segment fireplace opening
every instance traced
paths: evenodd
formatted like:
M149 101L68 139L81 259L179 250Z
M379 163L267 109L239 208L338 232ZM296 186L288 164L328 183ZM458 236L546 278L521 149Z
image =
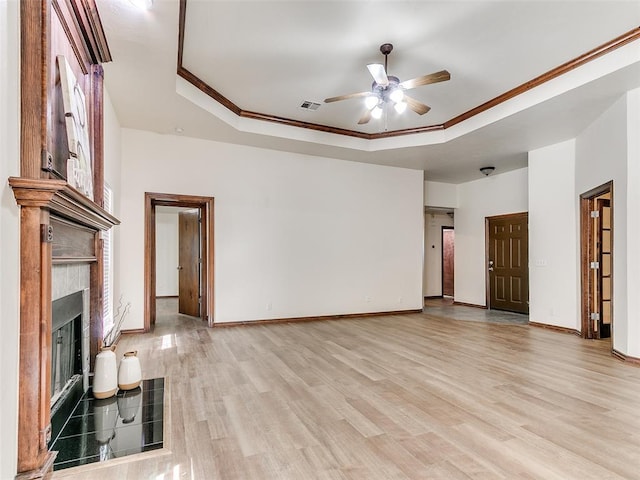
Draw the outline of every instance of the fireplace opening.
M83 381L83 353L82 342L83 318L83 291L78 291L52 302L51 374L51 403L52 441L62 427L60 419L66 418L69 411L74 408L84 392Z

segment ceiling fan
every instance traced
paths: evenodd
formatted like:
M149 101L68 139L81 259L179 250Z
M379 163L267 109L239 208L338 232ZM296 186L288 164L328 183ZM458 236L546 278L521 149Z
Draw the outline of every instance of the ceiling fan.
M323 102L328 103L354 98L365 97L366 113L359 119L358 124L367 124L371 118L380 119L384 110L384 106L388 103L392 103L397 113L403 113L407 107L420 115L427 113L430 107L405 94L405 91L416 87L449 80L451 75L445 70L401 82L399 78L387 74L387 58L393 49L393 45L388 42L380 46L380 50L385 58L384 64L369 64L367 67L374 80L370 91L356 93L327 98Z

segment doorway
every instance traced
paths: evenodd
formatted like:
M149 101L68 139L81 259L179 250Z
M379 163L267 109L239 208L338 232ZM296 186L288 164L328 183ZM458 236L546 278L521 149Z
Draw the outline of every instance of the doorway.
M190 271L185 272L190 284L182 295L190 301L190 305L181 305L179 309L190 308L182 313L199 317L208 322L209 327L213 325L214 248L214 219L213 215L214 199L209 197L155 193L145 193L145 275L144 288L145 294L144 317L144 332L149 331L156 319L157 266L156 207L183 207L186 211L181 212L179 223L186 222L182 227L184 240L190 244L179 243L178 278L188 263Z
M581 233L582 321L581 330L584 338L593 339L611 339L613 322L613 182L609 182L582 194L580 198L581 208Z
M453 227L447 226L442 226L442 295L448 297L454 297L454 248L455 232Z
M523 212L486 218L487 272L487 304L489 308L529 314L529 300L528 239L528 212Z

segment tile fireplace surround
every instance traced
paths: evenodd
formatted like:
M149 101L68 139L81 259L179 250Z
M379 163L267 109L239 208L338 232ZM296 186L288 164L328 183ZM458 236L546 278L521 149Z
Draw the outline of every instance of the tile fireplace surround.
M90 268L88 264L58 264L52 266L52 302L68 295L79 291L83 291L82 333L81 337L83 389L86 392L89 386L88 382L90 366L90 296Z

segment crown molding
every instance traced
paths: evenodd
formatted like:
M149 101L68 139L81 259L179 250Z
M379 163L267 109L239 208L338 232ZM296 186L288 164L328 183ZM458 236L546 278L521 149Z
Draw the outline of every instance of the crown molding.
M186 16L187 0L180 0L178 43L177 74L239 117L247 118L307 129L370 140L404 136L444 130L450 128L518 96L624 46L640 39L640 27L635 28L609 41L502 94L491 99L486 102L458 115L443 123L399 130L395 130L371 134L349 129L345 129L281 117L266 113L248 111L241 108L232 101L221 94L206 82L198 77L183 66L183 57Z

